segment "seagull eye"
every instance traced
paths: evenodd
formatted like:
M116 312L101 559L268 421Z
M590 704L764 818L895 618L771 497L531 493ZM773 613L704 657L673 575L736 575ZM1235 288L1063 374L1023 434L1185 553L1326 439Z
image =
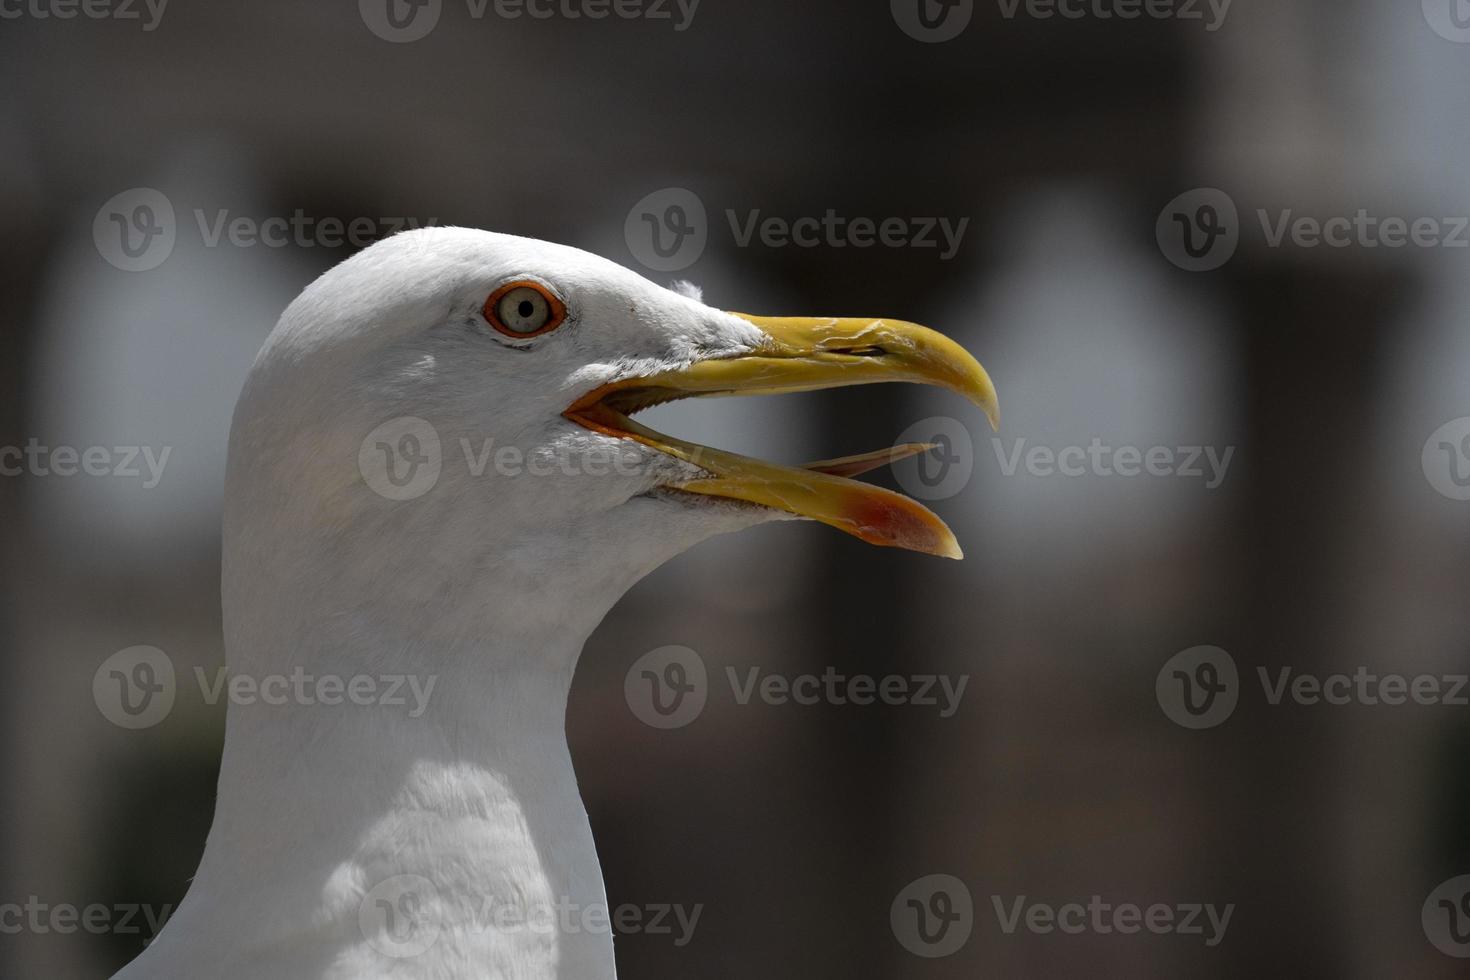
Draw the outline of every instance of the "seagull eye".
M488 322L500 333L515 338L523 338L546 333L561 325L566 315L565 304L549 290L537 282L519 281L500 286L486 301L483 312Z

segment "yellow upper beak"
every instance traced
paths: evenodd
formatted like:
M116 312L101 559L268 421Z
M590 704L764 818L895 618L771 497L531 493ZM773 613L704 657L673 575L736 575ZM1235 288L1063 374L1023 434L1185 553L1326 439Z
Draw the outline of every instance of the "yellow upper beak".
M930 329L903 321L863 318L761 317L735 314L760 329L764 337L757 350L745 356L698 361L682 369L614 382L589 393L567 409L566 416L595 430L635 440L699 466L711 475L677 485L682 491L745 501L821 521L872 543L957 558L962 555L952 533L934 514L907 497L845 478L930 448L912 444L862 456L792 467L769 463L664 436L634 422L626 416L642 407L681 397L766 394L895 381L937 385L961 394L983 409L993 428L1000 423L996 391L985 369L957 343Z

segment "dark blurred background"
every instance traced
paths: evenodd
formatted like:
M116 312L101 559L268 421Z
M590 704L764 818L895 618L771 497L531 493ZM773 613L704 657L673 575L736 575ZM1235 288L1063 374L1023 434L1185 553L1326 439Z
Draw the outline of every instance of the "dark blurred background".
M714 306L761 313L890 314L936 326L967 344L996 378L1005 415L998 438L952 397L904 385L658 409L651 424L702 441L791 461L872 450L925 418L969 475L930 495L969 553L964 564L872 549L818 525L774 525L698 547L638 585L587 645L573 694L568 729L614 903L704 905L692 942L645 934L618 939L623 977L1446 977L1464 975L1421 910L1440 883L1470 872L1470 707L1269 702L1256 673L1455 675L1470 671L1470 506L1457 479L1470 451L1470 252L1453 219L1470 214L1470 12L1462 0L1203 3L1124 20L1129 0L1091 0L1070 18L1021 2L707 0L659 19L476 16L464 0L397 13L439 19L413 41L384 20L385 2L181 1L61 19L50 0L0 3L0 446L168 447L162 480L25 472L2 477L0 903L168 907L183 895L209 824L224 713L186 685L166 721L141 731L119 729L93 703L92 675L113 652L142 643L166 650L181 672L221 664L218 519L228 418L250 360L287 301L352 249L322 223L365 218L374 237L398 219L480 227L580 245L662 280L691 278ZM782 672L969 676L962 708L736 703L725 667ZM993 903L1086 901L1235 905L1222 942L1189 935L1005 932ZM0 928L0 976L104 977L142 948L147 930ZM708 708L688 727L646 727L624 701L623 676L642 654L671 643L697 650L712 675ZM1006 470L1015 449L1083 447L1231 449L1225 478ZM820 218L968 220L956 250L824 239L810 247L736 235L750 217ZM889 911L909 883L938 873L961 881L975 903L972 934L951 956L916 956ZM1186 728L1167 713L1170 657L1203 644L1223 648L1238 670L1238 707L1215 727ZM1279 220L1358 215L1435 220L1439 232L1394 248L1354 230L1340 245L1271 237ZM704 246L653 269L641 213L673 230L672 187L701 203ZM133 272L106 229L151 215L170 224L173 245L155 267ZM222 212L255 223L302 214L313 226L284 245L210 238ZM175 215L139 211L139 188L162 194Z

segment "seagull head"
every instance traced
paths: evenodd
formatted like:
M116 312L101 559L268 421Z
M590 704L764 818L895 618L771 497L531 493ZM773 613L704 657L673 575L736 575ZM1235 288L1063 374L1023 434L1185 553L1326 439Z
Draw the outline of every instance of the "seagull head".
M257 360L235 413L226 516L227 572L232 550L255 550L266 563L303 546L336 555L345 564L380 569L415 554L426 589L528 553L567 586L616 574L619 561L633 578L705 536L779 518L816 520L875 544L959 558L956 539L937 517L907 497L850 479L858 473L927 447L909 446L801 467L761 461L657 433L632 418L641 409L685 398L779 393L893 381L939 385L972 400L994 423L999 415L994 387L981 365L950 339L915 324L883 318L751 316L707 307L691 289L668 289L603 258L570 247L476 230L438 227L400 234L363 251L321 276L290 305Z
M887 319L760 317L708 308L689 288L665 289L611 262L572 248L474 230L435 227L395 236L359 253L318 278L287 308L249 373L232 421L224 503L222 600L227 666L239 679L255 678L259 696L230 703L214 824L188 899L126 976L609 977L615 973L610 929L524 928L551 908L606 915L606 894L563 728L571 683L585 639L636 579L703 538L774 519L813 519L877 544L959 557L953 535L921 505L850 477L924 447L907 446L799 467L765 462L659 434L633 420L639 409L686 398L790 392L894 380L942 385L974 401L994 422L996 394L982 367L950 340L916 325ZM419 954L401 953L400 920L416 944L419 920L437 924ZM412 884L390 904L381 888Z

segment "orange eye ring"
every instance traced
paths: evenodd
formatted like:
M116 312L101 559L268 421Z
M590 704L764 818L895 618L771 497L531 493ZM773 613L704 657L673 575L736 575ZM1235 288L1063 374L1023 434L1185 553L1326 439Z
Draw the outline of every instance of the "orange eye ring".
M498 287L487 299L482 309L483 316L495 330L505 336L519 340L543 335L559 327L566 320L566 308L562 300L544 285L533 280L516 280Z

